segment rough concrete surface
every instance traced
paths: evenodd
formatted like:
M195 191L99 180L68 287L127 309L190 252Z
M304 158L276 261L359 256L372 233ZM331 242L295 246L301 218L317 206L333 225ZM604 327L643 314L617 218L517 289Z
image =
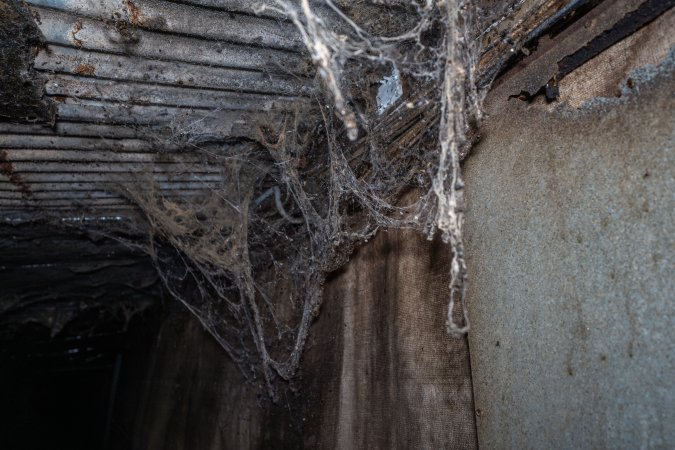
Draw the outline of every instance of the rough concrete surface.
M382 232L352 255L349 263L340 271L333 274L326 282L322 310L312 327L303 359L302 371L305 426L303 430L303 449L475 449L476 441L467 340L448 338L444 325L448 294L449 250L440 241L430 242L418 233L408 230Z
M675 335L673 250L675 245L673 165L675 90L672 55L658 70L652 66L631 74L624 83L621 98L594 99L576 110L565 104L526 103L494 91L488 100L483 139L465 163L468 210L466 228L470 286L468 301L472 325L470 351L480 448L671 448L675 447Z

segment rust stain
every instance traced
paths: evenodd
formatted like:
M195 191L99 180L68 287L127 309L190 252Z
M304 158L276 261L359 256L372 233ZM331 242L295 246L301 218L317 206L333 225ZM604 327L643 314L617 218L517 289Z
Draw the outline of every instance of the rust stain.
M138 26L144 26L143 14L141 10L130 0L123 0L123 3L127 10L128 14L129 20L133 25Z
M8 178L9 182L18 188L21 193L24 197L30 197L32 194L29 188L29 186L21 176L15 172L13 165L10 160L9 162L7 151L3 149L4 150L0 150L0 173Z
M95 68L93 65L87 64L80 64L75 70L74 72L79 75L86 75L91 76L95 74Z
M75 23L71 32L71 37L75 45L79 48L81 48L83 44L81 40L76 37L77 33L81 31L83 27L82 22L79 18Z

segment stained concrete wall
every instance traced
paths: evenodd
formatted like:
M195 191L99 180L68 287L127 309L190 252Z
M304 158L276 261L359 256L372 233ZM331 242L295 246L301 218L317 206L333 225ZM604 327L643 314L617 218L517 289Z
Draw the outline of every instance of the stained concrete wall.
M112 449L140 449L306 448L317 449L474 449L477 445L467 339L449 339L444 324L448 293L449 251L439 242L430 242L417 232L383 232L355 253L344 269L334 274L326 281L324 304L310 332L300 371L290 391L282 391L278 404L272 404L264 391L245 381L236 366L193 316L172 303L174 312L136 330L142 336L129 338L148 345L136 345L124 358L114 416Z
M342 449L476 449L476 436L467 339L451 339L444 330L448 295L449 251L440 241L430 242L419 233L411 231L383 231L351 257L350 262L326 282L322 311L313 325L303 358L302 368L304 413L303 448Z
M625 77L620 97L589 100L577 110L565 104L526 103L496 89L488 99L483 139L466 162L467 201L466 245L471 283L468 302L472 324L470 348L480 448L673 448L675 440L675 335L673 250L675 246L674 111L673 55L658 68L651 66Z

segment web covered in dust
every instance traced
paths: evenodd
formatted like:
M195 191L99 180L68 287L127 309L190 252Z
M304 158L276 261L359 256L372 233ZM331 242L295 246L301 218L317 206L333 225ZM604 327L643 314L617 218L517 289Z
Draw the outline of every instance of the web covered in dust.
M468 0L441 0L345 2L326 0L319 11L306 0L266 0L258 10L275 10L294 23L315 66L317 80L315 120L308 120L306 115L290 114L278 123L260 123L257 142L235 142L216 148L198 145L198 126L184 138L213 165L220 168L223 181L208 196L167 200L147 189L124 188L127 196L145 213L152 233L149 250L170 293L198 318L250 380L265 386L274 399L278 379L290 380L297 370L311 322L318 313L325 274L344 265L355 246L370 239L380 227L417 229L430 239L440 234L451 252L450 287L447 326L450 335L461 336L469 330L465 304L466 269L462 239L464 205L460 155L465 150L468 125L480 119L479 96L474 84L474 50L468 35L471 12ZM383 106L382 82L398 97ZM373 16L373 11L386 11L390 14Z

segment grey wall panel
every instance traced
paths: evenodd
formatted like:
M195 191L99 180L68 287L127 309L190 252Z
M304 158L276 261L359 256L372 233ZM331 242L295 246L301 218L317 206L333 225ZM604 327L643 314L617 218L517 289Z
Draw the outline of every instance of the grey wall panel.
M470 344L479 441L482 449L517 448L587 448L666 449L675 446L675 286L675 193L674 66L672 56L657 69L652 65L630 75L632 81L624 81L621 98L593 98L579 110L562 104L530 103L510 98L498 89L491 94L482 140L466 163L468 211L466 226L470 286L468 303L472 326Z

